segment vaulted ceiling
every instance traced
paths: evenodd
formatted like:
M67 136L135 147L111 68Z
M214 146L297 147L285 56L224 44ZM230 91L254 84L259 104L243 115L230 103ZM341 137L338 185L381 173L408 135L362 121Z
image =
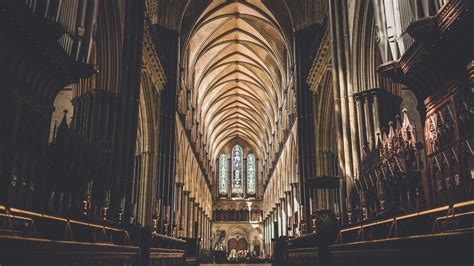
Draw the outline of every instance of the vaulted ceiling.
M287 93L293 81L293 60L292 33L321 22L327 12L328 0L146 0L146 10L152 24L180 33L180 82L183 98L181 113L186 115L187 127L192 133L197 145L197 152L212 165L215 161L222 147L232 139L239 138L251 145L264 164L270 167L279 151L282 133L289 114L288 103L294 95L289 98Z
M226 143L234 138L245 139L261 156L267 153L281 113L279 108L282 104L283 90L288 87L290 63L290 42L272 12L260 0L236 1L215 0L211 2L201 14L192 28L185 44L184 62L186 87L191 91L193 105L196 109L195 117L211 158L217 158L217 154Z
M260 4L264 5L272 11L284 28L290 31L296 31L312 25L316 23L321 23L324 17L324 13L327 9L329 0L259 0ZM184 32L193 21L195 17L200 14L203 9L213 2L212 0L146 0L148 11L152 10L154 16L157 24L172 30L180 32ZM247 0L236 0L235 1L244 2Z

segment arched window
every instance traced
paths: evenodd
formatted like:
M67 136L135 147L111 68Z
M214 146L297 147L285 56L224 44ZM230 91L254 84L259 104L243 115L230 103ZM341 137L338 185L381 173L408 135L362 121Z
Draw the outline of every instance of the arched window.
M242 196L243 194L243 152L242 148L238 145L235 145L232 150L232 194L238 196Z
M333 159L333 176L339 176L339 167L338 156L336 155L332 155L334 156Z
M256 170L255 155L250 153L247 157L247 194L251 195L255 195L256 193Z
M228 194L228 159L226 154L221 154L219 158L219 194L224 195Z

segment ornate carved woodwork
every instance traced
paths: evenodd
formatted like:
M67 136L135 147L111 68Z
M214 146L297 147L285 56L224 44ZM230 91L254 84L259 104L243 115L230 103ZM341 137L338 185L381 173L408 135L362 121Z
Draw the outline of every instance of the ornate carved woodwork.
M0 165L0 198L2 202L13 206L39 210L45 208L46 199L47 173L47 147L48 131L55 97L61 89L71 82L76 82L81 78L93 75L96 71L81 57L72 56L71 50L65 51L62 39L67 34L61 24L45 16L40 9L34 10L26 5L24 1L3 1L0 5L0 37L2 41L0 45L1 76L0 78L3 88L0 93L1 104L0 121L1 132L0 157L2 161ZM70 43L71 47L76 46L78 42ZM80 48L77 54L83 54Z
M392 78L396 81L403 83L417 96L424 126L424 139L426 147L425 152L427 157L426 168L424 175L424 185L428 203L436 205L459 201L472 197L472 153L469 147L472 140L470 126L472 118L469 114L473 111L471 106L472 96L472 56L473 36L464 33L472 26L472 1L454 0L446 3L436 15L412 22L407 29L408 33L413 36L415 42L398 61L384 64L379 67L379 72Z
M378 135L377 143L374 148L365 147L362 159L360 176L356 181L355 185L357 196L351 199L354 211L353 216L353 221L372 219L377 217L400 212L410 212L424 207L423 202L423 192L421 178L422 163L421 160L421 152L422 144L418 141L415 128L409 119L405 109L404 111L403 118L396 118L395 125L390 121L388 130L382 132L382 136Z
M472 126L474 120L473 113L474 112L473 103L474 95L470 88L461 89L456 87L450 89L446 94L441 97L439 101L427 102L427 116L425 122L425 137L427 161L427 171L428 179L433 190L433 197L436 205L440 205L465 200L472 197L473 181L473 176L471 172L474 166L472 163L473 152L474 134Z

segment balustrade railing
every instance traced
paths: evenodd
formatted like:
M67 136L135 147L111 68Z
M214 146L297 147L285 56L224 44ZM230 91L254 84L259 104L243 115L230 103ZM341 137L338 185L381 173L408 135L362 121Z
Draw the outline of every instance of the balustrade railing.
M247 211L249 210L214 210L213 213L213 217L214 221L225 221L246 222L259 222L262 220L263 212L259 210Z

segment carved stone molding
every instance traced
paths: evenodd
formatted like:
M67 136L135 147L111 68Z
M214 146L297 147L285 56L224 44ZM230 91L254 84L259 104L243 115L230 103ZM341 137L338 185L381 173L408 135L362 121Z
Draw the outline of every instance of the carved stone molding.
M320 45L308 74L306 82L310 86L310 90L315 93L318 86L322 81L327 71L327 70L331 68L332 61L331 56L331 45L329 32L328 28L325 32Z
M143 47L143 51L142 55L143 63L142 71L146 72L149 76L158 94L160 94L164 87L166 83L166 77L164 71L157 53L155 49L155 46L152 39L150 35L149 29L145 29L144 34Z
M146 6L146 14L149 18L151 22L153 25L157 24L157 18L158 14L159 2L158 0L148 0L145 2Z

